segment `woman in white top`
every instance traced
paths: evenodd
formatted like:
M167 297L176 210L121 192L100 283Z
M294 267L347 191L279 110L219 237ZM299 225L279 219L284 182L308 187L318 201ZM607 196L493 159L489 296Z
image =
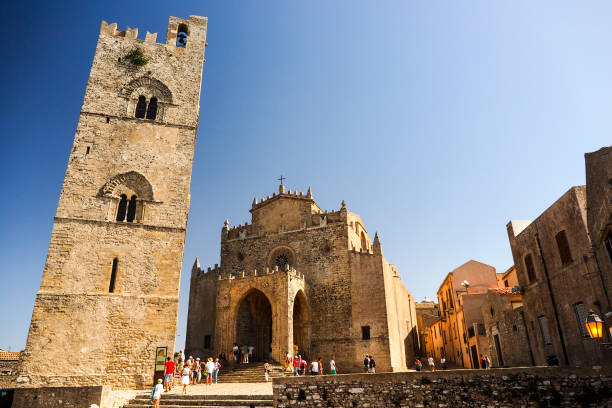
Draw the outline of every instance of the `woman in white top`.
M163 388L162 379L158 379L157 384L153 387L152 394L151 398L152 398L154 408L158 408L159 406L160 401L162 392L163 392Z
M190 366L186 365L184 366L181 378L181 383L183 386L183 394L186 394L186 388L190 383Z
M318 362L317 360L313 360L311 363L311 375L318 375L319 369Z
M212 357L209 357L207 363L206 362L207 381L207 385L212 385L213 381L213 375L216 367L214 362L213 361Z

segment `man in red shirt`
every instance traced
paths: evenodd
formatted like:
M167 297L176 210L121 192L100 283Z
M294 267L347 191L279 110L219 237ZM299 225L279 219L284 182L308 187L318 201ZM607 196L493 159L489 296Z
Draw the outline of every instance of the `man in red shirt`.
M165 391L170 391L172 387L173 380L175 368L175 364L174 361L172 361L170 357L167 357L167 360L165 364L164 373L164 385Z
M294 376L298 376L299 371L300 367L300 360L301 360L300 356L296 355L297 356L294 356L293 360Z

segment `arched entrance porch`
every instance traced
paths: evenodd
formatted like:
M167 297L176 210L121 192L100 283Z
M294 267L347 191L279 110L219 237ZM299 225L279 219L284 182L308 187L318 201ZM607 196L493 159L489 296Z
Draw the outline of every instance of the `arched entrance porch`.
M272 342L272 307L266 295L257 289L251 289L245 295L239 303L236 315L236 341L241 348L245 345L254 346L252 361L262 361L270 358Z
M310 355L310 339L311 329L310 312L305 294L302 290L299 290L294 298L293 307L293 346L298 345L298 351L304 358L305 356L312 358Z

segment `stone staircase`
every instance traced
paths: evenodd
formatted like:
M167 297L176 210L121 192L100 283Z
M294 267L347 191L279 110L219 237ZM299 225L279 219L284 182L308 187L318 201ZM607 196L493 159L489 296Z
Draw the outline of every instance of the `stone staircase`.
M160 401L160 407L175 408L193 408L197 407L204 408L240 408L263 407L269 408L273 407L273 395L196 395L164 394ZM150 394L144 395L144 394L136 397L122 408L151 408Z
M231 363L221 369L218 379L219 383L246 383L265 382L264 370L263 367L264 363L235 364ZM289 372L284 372L282 366L279 364L271 364L270 379L278 377L290 376L293 374Z

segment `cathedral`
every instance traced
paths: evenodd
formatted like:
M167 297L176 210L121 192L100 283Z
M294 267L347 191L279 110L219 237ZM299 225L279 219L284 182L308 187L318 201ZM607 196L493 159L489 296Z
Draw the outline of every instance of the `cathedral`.
M221 264L203 270L197 258L192 270L186 341L186 354L204 357L226 352L229 357L234 344L254 346L253 360L283 361L287 351L295 351L309 359L321 357L326 360L334 355L342 373L360 371L365 353L373 355L379 371L397 371L405 369L413 361L418 344L414 298L401 281L396 267L385 260L377 233L372 241L359 215L349 211L343 201L340 210L325 212L316 204L310 187L306 193L288 190L282 183L277 193L260 200L254 198L251 209L252 223L231 227L226 219L221 232Z

